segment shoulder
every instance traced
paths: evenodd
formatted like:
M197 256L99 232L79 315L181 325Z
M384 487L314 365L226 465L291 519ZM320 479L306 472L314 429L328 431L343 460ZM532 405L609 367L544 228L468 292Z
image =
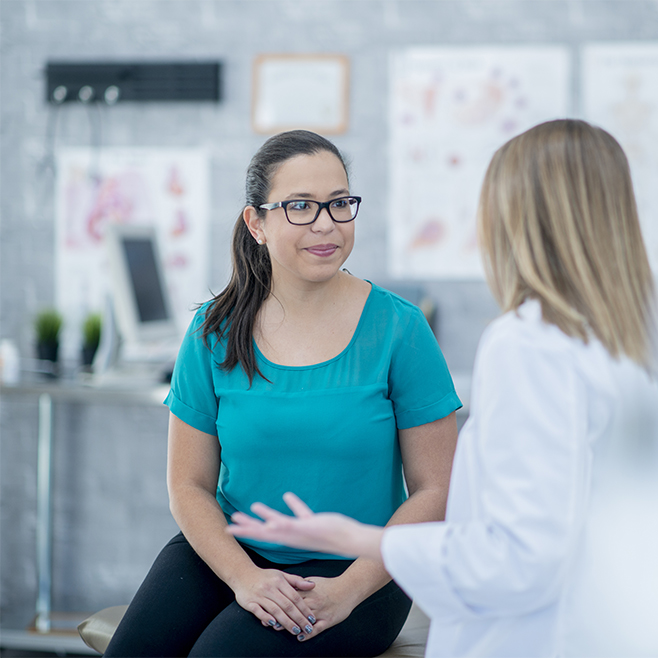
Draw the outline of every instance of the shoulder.
M185 336L184 343L189 347L196 346L195 349L201 349L201 345L206 352L208 347L211 352L216 352L216 350L221 348L223 341L219 340L216 333L210 333L206 335L204 326L212 311L215 300L213 299L200 304L197 308L191 321Z
M205 321L214 304L214 300L209 300L202 303L196 308L192 322L193 325L198 326L202 325Z
M196 309L188 327L186 334L186 339L201 338L203 333L203 326L207 318L209 309L211 308L213 302L210 300L199 305Z
M589 388L608 394L612 386L613 373L619 364L607 351L597 338L592 337L586 342L579 338L567 335L558 326L543 321L541 307L537 300L528 300L517 309L503 315L490 324L482 336L476 357L475 367L479 374L486 372L495 378L518 377L520 373L528 373L535 380L540 380L549 373L561 373L566 377L574 376Z
M508 396L527 396L533 391L542 391L556 382L571 379L577 362L578 344L585 345L582 341L567 336L556 326L543 322L540 303L530 299L515 310L504 314L492 322L484 332L478 347L474 367L474 385L488 389L494 397L506 390Z
M541 306L537 300L528 300L517 309L504 314L492 322L483 333L480 345L480 352L503 349L507 346L523 351L555 353L564 352L571 352L583 348L585 344L582 340L568 336L556 326L545 322L542 317Z
M371 305L374 312L380 316L384 315L393 320L397 320L404 323L413 322L424 320L424 316L419 307L393 292L371 282L372 288L370 295Z

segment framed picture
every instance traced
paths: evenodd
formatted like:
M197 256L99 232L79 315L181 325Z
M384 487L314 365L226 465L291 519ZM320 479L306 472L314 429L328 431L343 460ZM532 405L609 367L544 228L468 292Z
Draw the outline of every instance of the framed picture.
M349 90L349 62L347 57L339 55L302 55L287 54L283 55L261 55L254 59L252 121L253 129L259 133L270 134L293 129L305 129L324 134L338 134L347 131L348 122Z

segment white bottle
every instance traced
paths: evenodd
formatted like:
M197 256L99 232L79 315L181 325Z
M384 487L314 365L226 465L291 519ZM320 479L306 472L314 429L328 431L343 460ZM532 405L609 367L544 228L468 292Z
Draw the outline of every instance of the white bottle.
M8 339L3 339L0 343L0 379L4 385L15 385L19 383L20 377L20 359L18 350L14 342Z

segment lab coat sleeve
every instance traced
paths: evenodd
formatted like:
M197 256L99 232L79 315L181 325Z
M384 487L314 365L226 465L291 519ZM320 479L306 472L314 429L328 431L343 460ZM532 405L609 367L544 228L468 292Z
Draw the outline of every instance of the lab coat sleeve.
M464 447L467 463L477 464L478 481L452 482L450 487L473 499L473 519L387 528L381 547L387 571L430 616L449 619L484 618L527 613L551 602L557 596L579 529L588 476L584 442L587 415L584 385L578 376L572 354L559 343L542 346L541 341L504 332L490 337L482 347L476 367L478 398L474 400L474 429L466 438L474 443Z

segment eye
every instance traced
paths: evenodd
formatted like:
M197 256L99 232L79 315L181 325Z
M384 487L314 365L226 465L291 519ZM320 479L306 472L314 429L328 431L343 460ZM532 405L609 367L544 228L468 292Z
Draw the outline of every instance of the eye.
M288 204L287 209L288 211L299 212L308 212L311 208L310 204L306 201L301 200L297 201L293 201Z
M340 199L336 199L336 200L332 202L331 206L334 210L335 209L339 210L347 208L349 204L349 200L346 198L342 198Z

